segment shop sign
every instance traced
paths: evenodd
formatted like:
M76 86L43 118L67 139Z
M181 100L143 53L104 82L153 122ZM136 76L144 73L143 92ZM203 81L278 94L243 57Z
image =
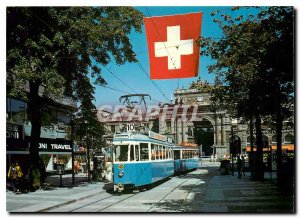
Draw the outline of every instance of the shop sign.
M22 126L20 125L10 123L6 123L6 138L10 138L17 139L22 138Z
M47 139L41 139L41 142L39 144L39 151L60 152L58 151L65 152L72 152L72 146L70 141L66 140Z

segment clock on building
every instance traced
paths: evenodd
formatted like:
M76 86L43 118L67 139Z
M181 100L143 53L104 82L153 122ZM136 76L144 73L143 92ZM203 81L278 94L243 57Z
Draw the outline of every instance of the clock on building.
M203 102L203 96L199 96L198 98L197 96L197 101L201 102L202 100Z

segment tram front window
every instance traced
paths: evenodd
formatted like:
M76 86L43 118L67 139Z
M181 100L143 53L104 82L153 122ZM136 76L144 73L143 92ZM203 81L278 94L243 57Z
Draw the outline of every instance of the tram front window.
M115 159L116 162L124 161L128 161L128 145L116 145L114 149Z

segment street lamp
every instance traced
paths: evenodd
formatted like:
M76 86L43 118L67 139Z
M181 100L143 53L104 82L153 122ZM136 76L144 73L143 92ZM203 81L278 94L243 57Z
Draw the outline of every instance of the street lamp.
M214 144L211 146L213 150L213 162L215 162L215 152L216 154L215 150L216 146Z
M88 121L85 121L86 125L86 136L87 152L87 168L88 178L88 182L90 182L90 156L89 152L90 148L88 134Z

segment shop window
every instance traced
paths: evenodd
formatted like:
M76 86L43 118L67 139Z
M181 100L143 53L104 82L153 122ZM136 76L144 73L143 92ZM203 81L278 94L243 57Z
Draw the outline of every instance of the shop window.
M27 121L27 103L26 103L22 101L10 98L7 98L7 112L6 110L7 119L10 120L17 122L24 122L26 119Z

